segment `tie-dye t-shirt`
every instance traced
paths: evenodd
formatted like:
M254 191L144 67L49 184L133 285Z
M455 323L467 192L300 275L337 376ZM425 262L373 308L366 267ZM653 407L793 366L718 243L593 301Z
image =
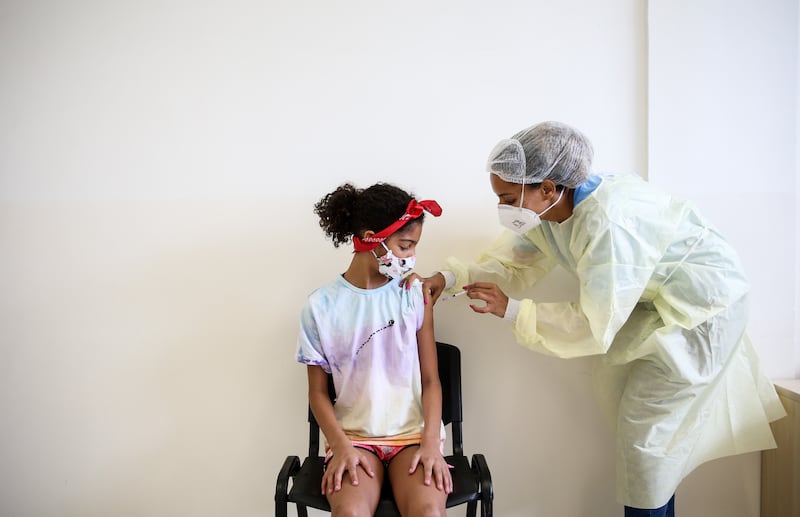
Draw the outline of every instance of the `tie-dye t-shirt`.
M301 314L301 327L298 340L297 361L309 365L317 365L332 374L337 396L334 408L337 419L347 436L362 443L402 443L404 438L418 440L423 426L421 378L416 334L423 324L424 304L420 282L408 290L400 287L396 279L381 287L367 290L353 286L340 275L334 281L316 290L308 297Z

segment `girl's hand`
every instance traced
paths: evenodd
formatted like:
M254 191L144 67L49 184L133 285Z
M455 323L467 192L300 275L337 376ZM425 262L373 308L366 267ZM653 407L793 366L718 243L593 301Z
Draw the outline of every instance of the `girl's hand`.
M433 480L437 489L449 494L453 491L453 485L449 466L442 455L438 446L422 444L418 449L412 459L408 474L413 474L421 464L423 469L424 477L424 485L429 486Z
M445 281L444 276L439 273L436 273L430 277L422 277L416 273L413 272L402 279L400 282L401 287L409 290L415 281L420 281L423 285L423 292L429 292L431 303L435 303L444 289L445 285Z
M491 313L501 318L505 316L508 303L508 298L496 284L485 282L477 282L465 287L468 289L467 294L468 297L475 300L481 300L487 303L483 306L479 306L472 304L470 306L474 312L481 313Z
M345 471L349 473L351 484L356 487L359 484L358 479L358 472L359 468L363 469L370 478L376 476L369 462L365 460L365 455L370 454L351 445L353 444L347 444L335 449L332 457L328 463L322 478L321 490L323 494L329 494L341 490L342 482Z

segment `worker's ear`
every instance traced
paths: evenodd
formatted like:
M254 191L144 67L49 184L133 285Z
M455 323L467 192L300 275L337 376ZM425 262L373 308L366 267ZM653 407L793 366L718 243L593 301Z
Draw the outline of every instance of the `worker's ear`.
M547 199L549 199L557 195L557 189L556 185L551 179L546 179L541 182L540 188L544 197Z

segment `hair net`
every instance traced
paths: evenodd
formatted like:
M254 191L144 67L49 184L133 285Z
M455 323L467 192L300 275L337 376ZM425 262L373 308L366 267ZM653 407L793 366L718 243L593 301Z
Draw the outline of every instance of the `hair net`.
M518 132L510 139L501 140L491 151L487 164L487 171L495 174L507 182L528 184L539 183L547 178L557 184L572 188L584 182L589 176L593 154L593 148L588 138L577 130L563 123L550 121L541 123Z

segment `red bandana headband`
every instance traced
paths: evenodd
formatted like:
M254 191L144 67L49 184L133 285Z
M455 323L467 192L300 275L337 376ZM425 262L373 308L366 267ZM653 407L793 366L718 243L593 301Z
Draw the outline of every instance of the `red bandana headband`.
M369 251L373 249L411 220L419 218L425 210L436 217L440 216L442 210L439 204L433 200L427 200L419 201L412 199L409 203L404 214L399 219L383 230L363 239L353 235L353 241L355 252L360 252Z

